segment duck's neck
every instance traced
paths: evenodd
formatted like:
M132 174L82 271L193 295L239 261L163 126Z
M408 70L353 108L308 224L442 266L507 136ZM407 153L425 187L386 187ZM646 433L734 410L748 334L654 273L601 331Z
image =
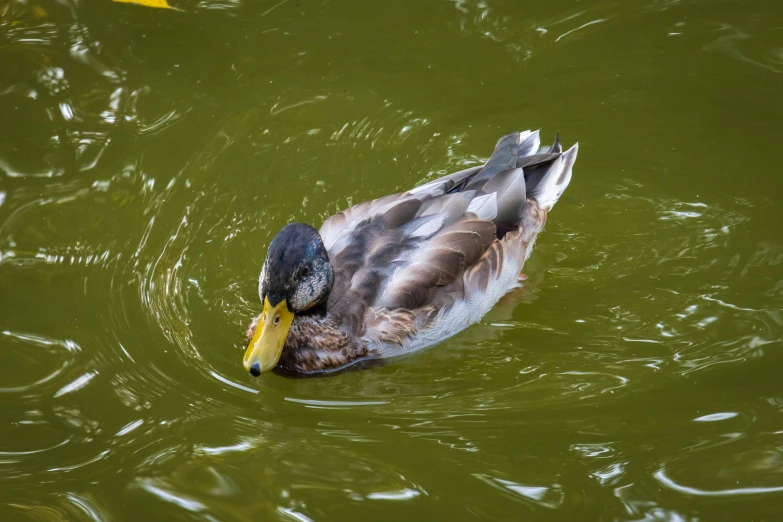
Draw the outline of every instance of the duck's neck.
M298 313L296 317L311 317L315 319L325 319L327 315L327 301L323 300L320 304L315 305L304 311Z

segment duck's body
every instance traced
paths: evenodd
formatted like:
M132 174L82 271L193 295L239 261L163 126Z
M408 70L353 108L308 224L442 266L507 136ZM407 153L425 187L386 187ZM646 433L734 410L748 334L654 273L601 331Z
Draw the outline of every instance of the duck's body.
M247 330L250 341L244 365L255 375L277 366L290 371L308 373L335 370L365 358L395 356L434 344L478 321L503 295L518 285L518 275L550 210L569 183L578 146L563 153L558 141L540 154L538 132L525 132L503 136L486 164L446 176L408 191L359 204L329 218L318 232L305 225L288 225L272 242L260 277L259 292L266 309ZM290 329L276 329L281 316Z

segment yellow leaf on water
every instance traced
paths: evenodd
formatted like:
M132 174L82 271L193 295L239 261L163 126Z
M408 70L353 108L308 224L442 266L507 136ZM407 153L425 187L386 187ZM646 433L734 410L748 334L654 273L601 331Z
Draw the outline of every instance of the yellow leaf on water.
M167 0L113 0L114 2L121 3L131 3L148 7L155 8L169 9L174 10L181 11L181 10L171 6L168 4Z

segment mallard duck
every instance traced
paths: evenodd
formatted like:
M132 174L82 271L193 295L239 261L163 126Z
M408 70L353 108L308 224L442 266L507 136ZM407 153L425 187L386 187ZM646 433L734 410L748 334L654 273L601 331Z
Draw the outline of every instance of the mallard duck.
M570 182L578 145L563 153L558 137L552 146L540 149L539 132L522 131L502 136L486 163L435 180L407 191L358 204L327 219L319 229L295 222L284 227L271 241L259 278L259 296L264 308L247 329L248 345L242 362L253 377L276 368L299 373L320 373L340 369L363 360L403 355L446 339L480 320L504 294L519 286L519 274L550 211Z

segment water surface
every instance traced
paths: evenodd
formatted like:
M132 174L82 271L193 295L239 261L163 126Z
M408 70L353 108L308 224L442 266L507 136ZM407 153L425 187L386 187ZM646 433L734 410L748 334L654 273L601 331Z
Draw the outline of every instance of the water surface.
M783 307L782 178L779 167L783 128L783 12L777 0L357 1L170 0L176 11L100 0L28 0L0 5L0 463L0 519L38 521L237 520L335 521L354 520L768 521L783 518L783 394L781 390ZM526 267L525 288L503 300L482 323L435 347L374 369L315 379L252 378L241 368L245 325L259 309L256 278L271 237L290 220L315 224L352 203L397 191L486 159L500 134L531 128L581 146L573 181L554 211Z

